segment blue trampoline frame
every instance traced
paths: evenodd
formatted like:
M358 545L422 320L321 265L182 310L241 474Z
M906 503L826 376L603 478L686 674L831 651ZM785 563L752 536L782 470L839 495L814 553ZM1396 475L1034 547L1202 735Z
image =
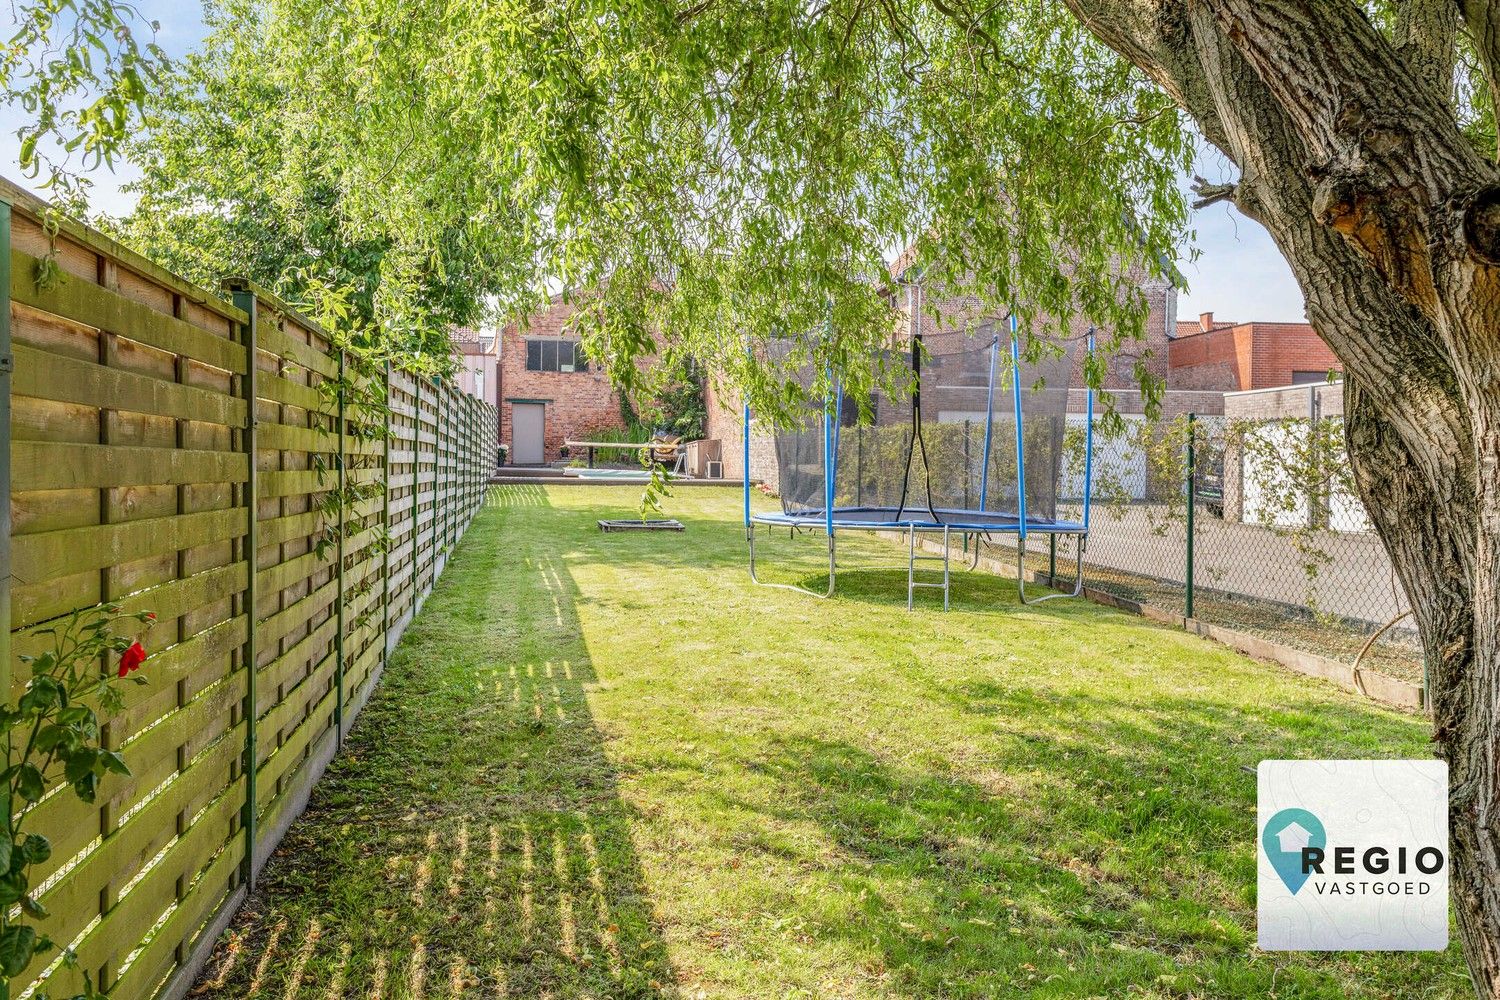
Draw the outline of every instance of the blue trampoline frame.
M1030 605L1060 597L1077 597L1082 593L1084 559L1091 512L1093 448L1094 390L1086 389L1084 478L1081 521L1029 517L1027 512L1020 351L1015 314L1010 315L1012 377L1018 485L1017 510L1013 513L985 510L993 419L986 421L979 509L938 508L933 510L867 506L839 508L834 505L839 427L834 416L842 412L843 386L836 383L834 398L824 397L823 436L824 508L796 513L752 513L750 486L750 443L751 409L747 401L742 412L743 514L749 550L749 573L755 584L793 590L821 598L832 597L837 585L836 533L840 529L905 531L908 536L908 609L912 608L916 588L942 589L945 611L949 608L951 535L958 533L967 547L973 541L975 566L978 562L979 540L994 535L1017 535L1017 587L1021 602ZM755 550L756 525L789 527L793 531L822 529L827 537L829 569L827 590L821 593L793 584L767 583L757 578ZM1025 544L1030 534L1047 535L1054 546L1058 535L1075 537L1076 564L1073 589L1028 599L1025 590ZM917 582L915 563L924 560L942 561L943 583ZM920 533L942 533L943 556L918 555L916 539ZM987 410L993 412L994 373L1000 339L992 343ZM1087 341L1088 357L1095 351L1095 335L1091 328Z

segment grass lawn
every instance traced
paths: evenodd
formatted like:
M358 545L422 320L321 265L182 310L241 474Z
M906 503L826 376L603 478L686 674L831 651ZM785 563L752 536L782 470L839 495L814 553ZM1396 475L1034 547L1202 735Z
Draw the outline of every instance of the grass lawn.
M919 610L905 611L905 551L867 536L841 535L840 597L825 602L748 582L737 491L683 488L665 505L686 533L600 534L593 521L632 513L638 487L497 487L390 664L381 687L206 970L200 997L438 997L1053 997L1472 997L1457 944L1440 954L1266 954L1254 950L1254 777L1240 767L1275 757L1428 757L1426 721L1396 713L1189 636L1077 600L1022 608L1011 583L979 573L956 576L953 611L942 614L938 591L919 592ZM824 542L780 534L763 552L782 579L816 582Z

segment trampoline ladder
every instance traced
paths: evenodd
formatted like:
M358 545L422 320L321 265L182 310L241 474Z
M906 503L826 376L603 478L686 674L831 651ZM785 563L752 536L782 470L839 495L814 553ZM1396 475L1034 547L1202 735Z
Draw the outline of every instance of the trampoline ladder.
M913 609L915 591L920 588L942 589L943 595L943 606L945 611L949 610L950 596L950 529L945 525L943 529L943 555L919 555L916 542L919 532L914 526L909 529L908 602L908 611ZM929 582L919 582L915 579L916 565L918 561L937 561L943 564L942 572L943 576L941 583Z

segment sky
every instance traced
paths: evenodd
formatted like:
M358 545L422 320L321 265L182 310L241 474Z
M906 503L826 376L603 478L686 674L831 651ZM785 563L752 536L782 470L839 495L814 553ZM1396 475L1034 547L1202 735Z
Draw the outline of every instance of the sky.
M1193 213L1191 224L1196 233L1197 260L1182 260L1177 263L1189 286L1179 293L1178 318L1189 319L1211 310L1218 320L1303 321L1305 302L1284 260L1262 227L1238 213L1225 202ZM135 5L145 19L159 21L158 42L172 58L182 56L198 44L205 33L199 6L189 0L142 0ZM114 172L102 168L93 175L92 203L96 210L115 216L127 214L134 202L129 193L119 190L136 175L128 165L119 165ZM26 186L18 166L19 141L14 133L21 120L14 108L0 106L0 174ZM1228 178L1234 169L1219 154L1204 148L1193 171L1215 182ZM1182 180L1185 191L1192 178L1185 175Z

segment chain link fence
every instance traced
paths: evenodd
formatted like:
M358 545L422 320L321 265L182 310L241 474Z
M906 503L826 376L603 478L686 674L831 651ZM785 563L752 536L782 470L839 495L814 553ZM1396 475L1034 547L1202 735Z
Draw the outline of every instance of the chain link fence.
M1424 680L1422 656L1401 584L1355 493L1344 446L1340 387L1326 385L1285 391L1276 400L1230 400L1229 416L1182 416L1164 421L1125 420L1122 427L1095 429L1093 506L1084 562L1085 584L1106 593L1276 642L1295 649L1367 667L1420 686ZM1072 586L1076 554L1073 539L1033 535L1027 542L1027 566L1065 588ZM1082 517L1082 500L1077 496L1059 508L1060 518ZM997 539L986 554L1014 562L1014 549Z

